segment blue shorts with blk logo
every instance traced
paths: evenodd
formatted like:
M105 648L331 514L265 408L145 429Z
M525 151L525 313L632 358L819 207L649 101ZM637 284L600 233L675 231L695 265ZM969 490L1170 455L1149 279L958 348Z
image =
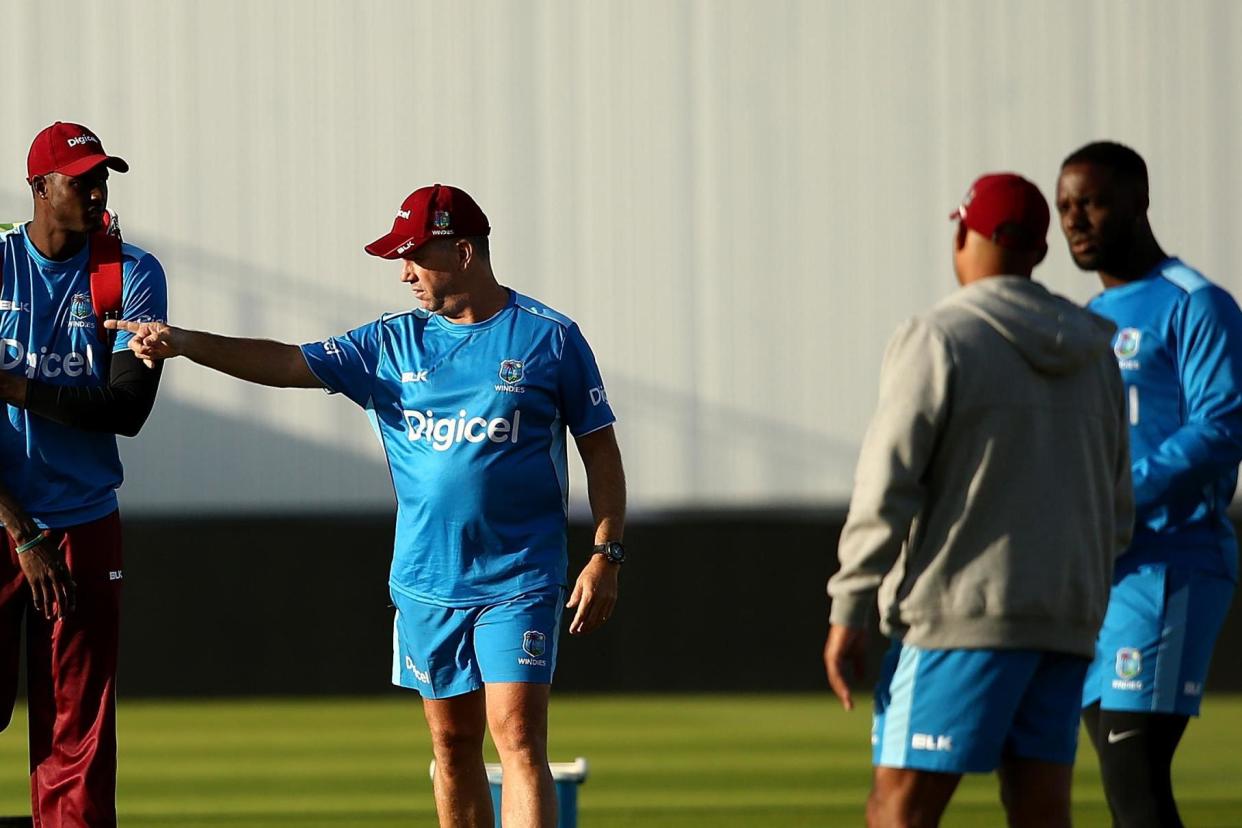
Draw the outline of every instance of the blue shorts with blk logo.
M1118 576L1111 591L1108 609L1097 641L1096 656L1088 672L1082 699L1083 708L1099 702L1105 710L1164 713L1197 717L1214 645L1232 600L1235 584L1228 578L1211 573L1147 563Z
M1080 687L1089 660L1084 657L1033 650L972 649L926 649L895 642L887 653L876 689L872 738L873 765L948 773L977 773L994 771L1003 758L1023 758L1059 764L1073 764L1077 747Z
M421 602L395 592L392 596L396 610L394 618L392 684L417 691L425 698L440 699L465 694L481 688L485 683L510 682L550 684L555 669L562 609L567 593L557 586L486 606L461 608L447 607Z

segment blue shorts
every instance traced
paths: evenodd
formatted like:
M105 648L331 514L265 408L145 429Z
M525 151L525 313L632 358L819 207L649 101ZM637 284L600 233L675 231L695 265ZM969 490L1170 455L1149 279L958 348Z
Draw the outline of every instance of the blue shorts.
M465 694L481 688L485 683L510 682L550 684L555 669L562 608L566 598L563 588L553 587L490 605L464 608L445 607L421 602L393 592L394 612L392 684L418 691L424 698L439 699Z
M895 642L887 653L876 690L872 738L873 765L950 773L991 772L1006 756L1068 765L1075 761L1079 723L1079 690L1089 659L1066 654L1031 650L963 649L933 650Z
M1231 603L1235 584L1228 578L1200 571L1150 563L1122 576L1113 584L1106 616L1097 641L1096 656L1087 674L1082 700L1084 708L1098 702L1104 710L1152 712L1197 716L1214 645Z

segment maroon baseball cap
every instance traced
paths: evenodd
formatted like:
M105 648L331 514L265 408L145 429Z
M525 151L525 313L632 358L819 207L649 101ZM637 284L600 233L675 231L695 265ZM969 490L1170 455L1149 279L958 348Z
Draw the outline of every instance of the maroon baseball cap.
M106 153L98 136L86 127L76 124L58 121L37 134L33 141L28 154L28 183L35 177L55 172L71 176L80 175L102 164L123 174L129 170L129 165L123 159Z
M949 215L951 219L959 219L970 229L1004 247L1021 250L1042 250L1047 248L1046 238L1050 220L1050 214L1047 202L1035 184L1019 175L1011 173L995 173L982 176L974 182L959 207Z
M436 184L415 191L406 198L398 212L391 231L364 248L369 254L387 259L403 258L435 238L470 236L484 236L490 233L488 219L473 199L466 192L451 186Z

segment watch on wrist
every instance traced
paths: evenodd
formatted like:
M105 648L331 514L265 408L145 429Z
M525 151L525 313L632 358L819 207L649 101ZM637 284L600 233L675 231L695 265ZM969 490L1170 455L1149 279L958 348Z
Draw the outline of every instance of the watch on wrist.
M593 554L601 554L610 563L620 565L625 561L626 554L624 547L620 542L610 541L594 545L593 550Z

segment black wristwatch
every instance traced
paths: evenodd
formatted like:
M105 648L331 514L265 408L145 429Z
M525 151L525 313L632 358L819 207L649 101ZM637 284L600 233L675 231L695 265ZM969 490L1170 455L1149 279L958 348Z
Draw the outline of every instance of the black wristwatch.
M610 541L597 544L593 547L593 554L602 554L609 563L618 565L622 564L625 560L626 555L624 547L620 542Z

